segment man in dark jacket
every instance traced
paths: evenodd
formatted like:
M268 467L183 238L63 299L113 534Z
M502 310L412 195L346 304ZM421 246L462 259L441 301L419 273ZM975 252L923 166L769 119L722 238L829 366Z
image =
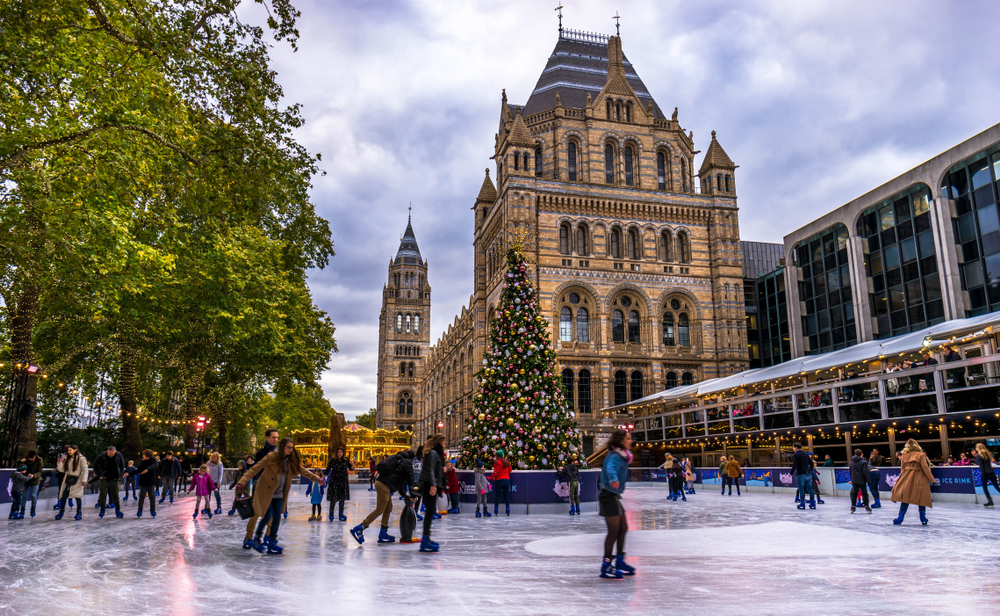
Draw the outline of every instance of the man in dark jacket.
M30 515L34 518L36 511L37 497L42 482L43 462L42 458L33 450L28 452L26 458L21 461L26 465L27 469L24 473L32 476L25 486L25 493L22 499L19 513L22 517L25 512L27 500L31 500Z
M393 493L398 492L401 497L409 498L406 489L412 480L414 450L406 450L385 459L377 465L378 476L375 483L377 496L376 508L368 515L362 523L350 530L351 534L360 544L364 542L363 533L375 519L381 516L381 525L378 543L393 543L396 538L388 534L389 521L393 506L392 501Z
M886 458L880 455L878 449L873 449L869 458L869 465L877 467L882 466L886 464Z
M154 491L157 484L157 468L158 464L153 458L153 454L151 450L147 449L142 452L142 459L137 467L133 467L129 473L138 477L139 491L137 517L141 517L146 497L148 496L151 516L155 518L156 514L155 507L155 500Z
M569 483L570 491L570 502L571 504L570 515L580 515L579 504L579 469L576 461L572 461L561 468L558 473L562 480Z
M808 491L810 497L809 502L809 509L816 509L815 495L812 484L812 477L813 463L811 458L806 452L802 450L801 443L795 442L793 445L794 452L792 462L792 473L795 478L799 495L801 500L797 506L798 509L806 509L805 495Z
M107 500L109 493L118 518L123 518L124 514L120 511L119 488L119 481L124 477L126 464L123 456L113 445L109 445L104 453L98 456L93 465L95 477L99 482L99 498L98 505L100 509L99 517L104 517Z
M856 504L859 492L862 494L864 507L870 515L871 509L869 505L867 486L870 479L868 462L864 457L862 450L856 448L849 464L850 477L852 486L850 495L851 501L851 514L855 513L856 509Z
M275 451L279 438L279 431L274 428L268 428L265 432L265 442L262 448L257 451L254 457L254 463L257 464L267 456L271 452Z
M161 484L161 497L159 501L161 504L167 499L169 491L170 503L173 503L174 493L174 483L176 478L181 476L181 468L180 464L173 456L172 452L167 451L157 466L157 475Z

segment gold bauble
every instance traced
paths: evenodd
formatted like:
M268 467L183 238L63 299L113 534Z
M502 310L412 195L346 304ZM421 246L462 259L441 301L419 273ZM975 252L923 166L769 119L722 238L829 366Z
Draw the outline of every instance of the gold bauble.
M520 369L519 372L519 374L523 375L525 374L525 370L524 369Z
M572 456L572 457L574 460L577 459L578 455L577 453L573 453Z
M482 421L485 420L485 414L481 413L478 416L478 420Z
M535 461L535 457L533 456L529 456L529 462L533 462Z
M538 445L537 443L537 450L542 450L543 446L540 442Z
M526 399L522 397L518 399L521 404L524 404L526 401Z
M562 448L566 448L567 447L567 443L564 441L560 443L560 444Z
M514 419L512 418L508 418L506 421L506 425L511 426L514 424Z

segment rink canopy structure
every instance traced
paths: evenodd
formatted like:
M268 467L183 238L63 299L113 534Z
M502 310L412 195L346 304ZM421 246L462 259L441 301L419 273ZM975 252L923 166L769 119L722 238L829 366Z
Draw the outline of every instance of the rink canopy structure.
M976 442L984 442L996 452L1000 446L1000 357L997 337L1000 332L1000 312L950 321L890 339L870 341L830 353L801 357L784 363L668 390L604 410L624 416L633 411L634 438L643 466L659 464L667 451L693 457L697 465L714 465L721 455L731 454L754 465L785 464L790 460L791 442L799 440L822 457L829 453L838 465L846 464L854 448L862 448L867 456L874 447L891 460L909 437L917 439L932 459L942 461L970 450ZM931 353L930 366L920 354Z

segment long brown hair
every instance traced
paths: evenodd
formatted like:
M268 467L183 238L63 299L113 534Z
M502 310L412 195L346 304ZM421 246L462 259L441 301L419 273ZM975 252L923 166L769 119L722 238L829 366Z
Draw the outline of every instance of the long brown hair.
M616 429L611 435L607 443L609 451L613 449L621 450L625 450L624 440L628 433L623 429Z
M920 445L913 439L909 439L901 453L906 454L912 452L921 452L923 451Z
M994 459L993 456L989 449L982 443L978 443L976 446L976 452L982 457L991 463Z
M296 475L301 474L302 468L301 458L297 449L294 448L294 440L288 437L284 437L279 442L275 452L278 454L277 459L280 461L287 459L289 463L289 470ZM292 453L286 458L284 452L285 446L292 443L293 447ZM280 465L279 467L279 474L280 472Z
M443 446L443 444L446 440L446 436L442 433L436 433L427 439L424 445L424 450L425 454L438 446Z
M79 460L81 456L80 451L78 446L74 445L68 445L67 448L73 449L75 453L71 455L67 453L68 457L72 457L73 461L72 470L74 472L78 470Z

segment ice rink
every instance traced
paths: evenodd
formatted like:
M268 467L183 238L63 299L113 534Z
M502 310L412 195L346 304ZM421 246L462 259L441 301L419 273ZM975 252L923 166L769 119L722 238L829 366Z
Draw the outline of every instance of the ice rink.
M617 582L598 579L604 524L599 516L539 515L476 519L472 513L446 516L434 523L434 537L442 543L440 554L419 554L417 544L376 545L377 524L367 532L365 546L358 546L346 531L374 506L374 494L354 485L346 522L308 522L310 502L301 492L292 496L289 516L279 536L286 553L273 557L241 549L245 524L237 516L192 520L194 496L159 506L158 518L135 518L135 501L124 503L125 519L99 518L92 504L84 507L84 521L55 521L51 508L40 508L36 519L2 522L3 540L0 549L0 614L101 614L190 616L205 614L408 614L713 614L991 614L1000 606L1000 513L977 505L941 504L929 511L930 525L921 527L914 508L901 528L890 524L897 508L888 501L871 515L850 513L848 500L830 498L815 511L798 511L788 496L756 493L722 497L710 487L680 503L668 502L663 486L631 486L624 498L631 528L626 549L638 575ZM391 532L396 535L399 505L396 499ZM224 493L226 511L232 493Z

